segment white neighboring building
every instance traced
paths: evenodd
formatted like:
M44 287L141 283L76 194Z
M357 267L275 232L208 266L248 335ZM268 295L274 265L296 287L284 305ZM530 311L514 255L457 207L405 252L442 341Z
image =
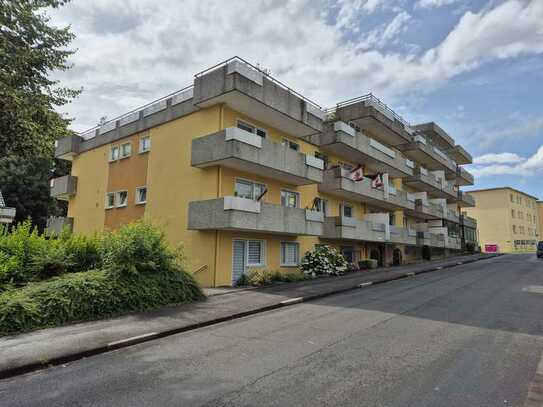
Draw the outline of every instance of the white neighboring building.
M16 210L15 208L7 207L3 198L1 191L0 192L0 223L7 224L8 224L12 223L14 219L16 214Z

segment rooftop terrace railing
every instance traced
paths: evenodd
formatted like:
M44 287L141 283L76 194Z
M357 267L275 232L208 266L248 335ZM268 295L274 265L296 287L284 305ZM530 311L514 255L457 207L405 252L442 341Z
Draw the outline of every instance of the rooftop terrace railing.
M267 71L252 64L242 58L238 56L233 57L228 59L213 66L195 74L194 77L198 78L210 72L226 65L231 62L236 61L240 62L244 64L251 69L252 69L265 76L269 80L279 86L285 90L317 108L324 111L325 109L315 102L304 96L291 88L277 79L271 76Z

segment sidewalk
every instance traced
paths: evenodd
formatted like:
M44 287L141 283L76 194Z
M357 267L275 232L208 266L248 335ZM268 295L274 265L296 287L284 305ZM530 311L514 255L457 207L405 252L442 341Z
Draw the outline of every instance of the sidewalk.
M191 304L167 307L107 320L81 323L62 327L46 329L19 335L0 337L0 379L49 366L60 364L142 342L261 312L350 290L364 286L395 280L416 274L428 272L494 257L497 255L476 254L397 267L379 269L368 272L358 272L339 277L321 278L304 282L280 284L258 289L213 289L208 292L210 296L207 301Z

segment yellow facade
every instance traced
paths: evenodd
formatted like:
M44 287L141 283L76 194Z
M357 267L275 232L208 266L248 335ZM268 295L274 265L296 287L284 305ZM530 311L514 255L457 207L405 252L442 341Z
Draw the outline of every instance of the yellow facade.
M540 216L535 198L520 191L510 188L497 188L469 192L476 200L476 206L472 208L465 208L464 211L471 217L476 218L479 232L479 241L483 251L486 245L497 245L500 252L507 253L530 251L535 251L536 247L535 243L539 240L540 228Z

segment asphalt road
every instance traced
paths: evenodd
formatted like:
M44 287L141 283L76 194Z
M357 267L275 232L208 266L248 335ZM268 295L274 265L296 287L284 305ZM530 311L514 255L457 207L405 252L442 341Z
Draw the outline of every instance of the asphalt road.
M510 255L388 283L285 308L146 343L0 382L0 406L249 406L455 406L522 406L543 351L543 261L537 261L534 255Z

